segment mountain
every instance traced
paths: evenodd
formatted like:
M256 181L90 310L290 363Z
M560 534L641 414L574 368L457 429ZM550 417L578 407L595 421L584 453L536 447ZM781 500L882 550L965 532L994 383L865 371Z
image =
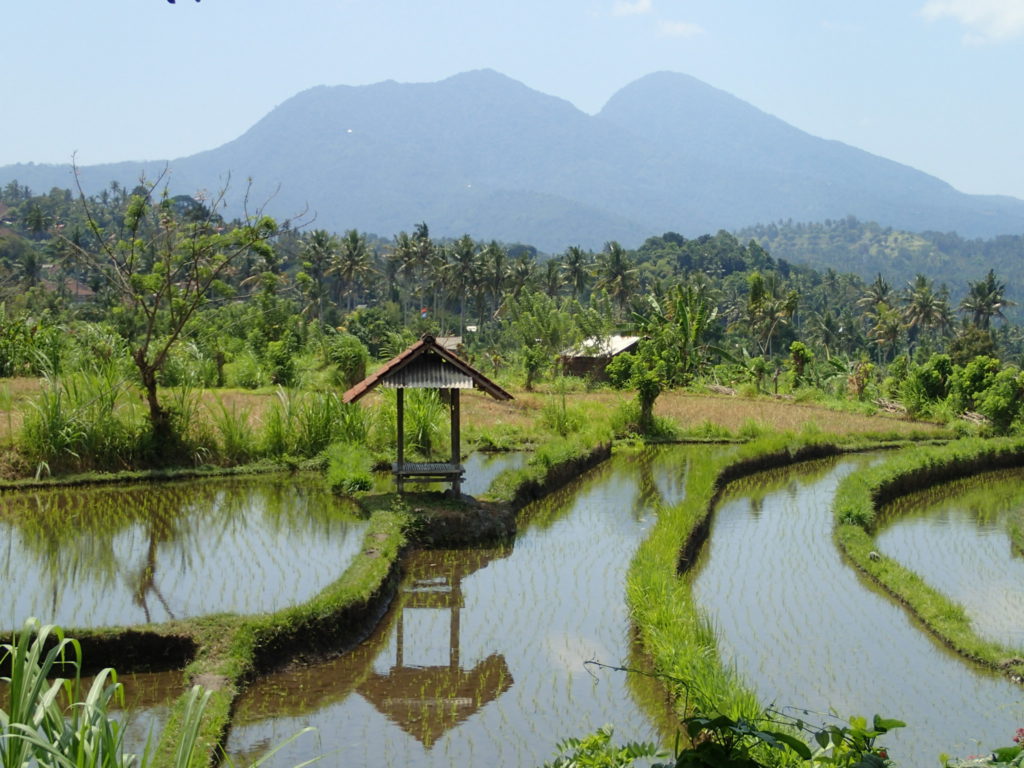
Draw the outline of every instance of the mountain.
M142 172L152 180L167 166L172 193L221 189L230 180L228 203L232 212L240 212L247 190L250 204L267 200L266 211L282 219L306 212L315 215L315 226L338 231L353 228L388 236L426 220L433 234L528 242L550 252L575 244L596 248L612 238L633 246L652 233L675 231L688 236L782 219L815 220L853 216L908 230L956 231L968 237L1024 232L1024 201L1006 197L967 195L926 174L842 144L813 137L724 92L685 75L661 72L642 78L615 94L597 116L587 115L564 100L543 94L491 70L463 73L436 83L316 87L285 101L238 138L217 148L166 163L119 163L81 168L80 177L87 192L99 191L112 180L133 187ZM37 191L72 185L69 167L21 164L0 167L0 185L15 179Z

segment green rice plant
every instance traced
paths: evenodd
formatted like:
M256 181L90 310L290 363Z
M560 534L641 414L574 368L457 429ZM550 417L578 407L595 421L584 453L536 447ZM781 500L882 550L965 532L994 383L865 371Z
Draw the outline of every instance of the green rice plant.
M987 471L1024 466L1024 442L1019 439L984 440L975 438L957 441L943 446L918 447L901 451L884 463L846 477L837 490L833 507L836 518L835 539L850 560L913 611L926 626L949 646L964 656L1017 676L1024 675L1024 665L1020 660L1020 650L985 640L976 633L964 609L927 583L917 574L890 558L878 555L873 536L880 507L901 496L935 485Z
M30 403L19 438L21 448L31 462L54 471L69 469L80 470L122 468L131 464L141 453L147 430L146 423L136 399L127 396L125 381L114 366L104 366L92 371L83 371L59 377L47 376L41 391Z
M761 422L754 419L746 419L737 431L737 435L743 439L754 439L770 432L770 428Z

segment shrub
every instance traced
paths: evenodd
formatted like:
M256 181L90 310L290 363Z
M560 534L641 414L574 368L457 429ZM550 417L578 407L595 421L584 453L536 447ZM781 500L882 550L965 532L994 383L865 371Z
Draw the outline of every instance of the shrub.
M360 339L350 333L339 333L329 338L325 347L327 361L337 366L338 383L346 389L363 380L366 375L366 369L370 359L369 351Z
M331 444L327 451L328 464L327 473L327 481L332 490L338 493L350 494L371 489L373 484L373 461L369 450L364 446L349 442Z

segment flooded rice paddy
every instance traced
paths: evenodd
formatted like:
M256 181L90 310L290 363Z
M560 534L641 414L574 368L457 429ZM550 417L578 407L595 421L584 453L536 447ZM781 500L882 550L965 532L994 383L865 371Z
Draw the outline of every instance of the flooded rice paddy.
M1010 526L1020 524L1024 518L1024 470L1011 470L986 474L949 484L907 497L883 510L883 520L876 538L878 549L918 573L932 586L964 606L976 632L986 638L1020 650L1024 657L1024 557L1013 549L1009 533Z
M615 723L617 738L659 740L657 728L631 694L626 674L586 668L588 659L618 665L629 657L631 635L624 599L624 576L633 553L652 523L656 503L674 503L681 499L687 454L685 448L616 457L571 486L526 509L514 547L478 550L415 552L409 559L397 599L376 632L353 652L325 664L282 672L255 683L239 702L227 749L241 763L310 724L317 728L316 738L307 735L276 755L272 765L290 766L322 752L353 765L435 766L468 765L537 766L550 759L556 742L569 735L581 735L607 723Z
M613 722L617 739L663 740L661 704L640 697L636 678L586 665L587 660L636 666L624 598L625 569L661 505L681 501L687 466L709 449L672 447L619 456L524 512L515 544L474 550L412 552L396 600L373 634L352 652L318 665L286 670L256 681L238 703L227 749L241 765L310 724L318 729L287 746L269 765L290 766L317 755L355 765L448 766L486 764L535 767L550 759L557 741ZM909 723L886 739L902 766L934 766L940 752L967 755L1006 743L1024 717L1024 691L1010 682L950 654L899 607L843 563L832 539L832 500L840 479L873 459L850 457L764 473L733 485L716 511L712 531L691 580L699 603L716 624L722 656L736 667L762 700L790 713L883 714ZM0 621L14 628L29 614L77 627L138 623L219 611L256 612L305 601L341 573L362 542L363 524L348 505L325 493L317 479L272 477L84 490L27 491L0 495L0 583L4 584ZM1024 473L998 473L911 497L887 512L877 545L966 606L980 631L1021 646L1021 560L1008 545L1007 525L1019 523ZM140 749L181 687L181 673L128 678L132 749ZM526 460L521 454L468 459L466 492L478 495L503 468Z
M72 629L159 622L220 612L250 613L273 610L307 600L340 575L361 546L365 523L357 518L355 506L328 494L318 478L271 476L259 478L206 480L119 487L69 488L6 492L0 495L0 627L17 628L31 615Z
M904 720L909 725L885 738L901 765L924 768L936 765L940 752L964 756L1007 743L1024 717L1024 692L1005 678L972 665L950 653L889 598L878 593L842 560L832 538L832 499L840 478L863 467L868 458L852 457L763 474L734 485L719 506L693 582L699 605L716 622L721 655L735 665L763 702L793 714L835 711L841 716L879 714Z

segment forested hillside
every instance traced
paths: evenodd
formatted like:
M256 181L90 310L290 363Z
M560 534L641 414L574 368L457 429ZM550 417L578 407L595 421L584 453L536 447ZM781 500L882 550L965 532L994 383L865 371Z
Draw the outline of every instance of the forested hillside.
M1024 283L1024 235L1004 235L987 239L966 239L953 232L926 231L916 234L849 217L816 223L801 223L790 220L743 228L735 233L741 240L753 239L777 257L818 268L851 271L869 281L879 274L898 284L912 280L920 273L948 287L953 297L959 299L967 288L962 276L976 274L991 268L1006 279L1008 296L1019 302L1022 296L1021 287Z

